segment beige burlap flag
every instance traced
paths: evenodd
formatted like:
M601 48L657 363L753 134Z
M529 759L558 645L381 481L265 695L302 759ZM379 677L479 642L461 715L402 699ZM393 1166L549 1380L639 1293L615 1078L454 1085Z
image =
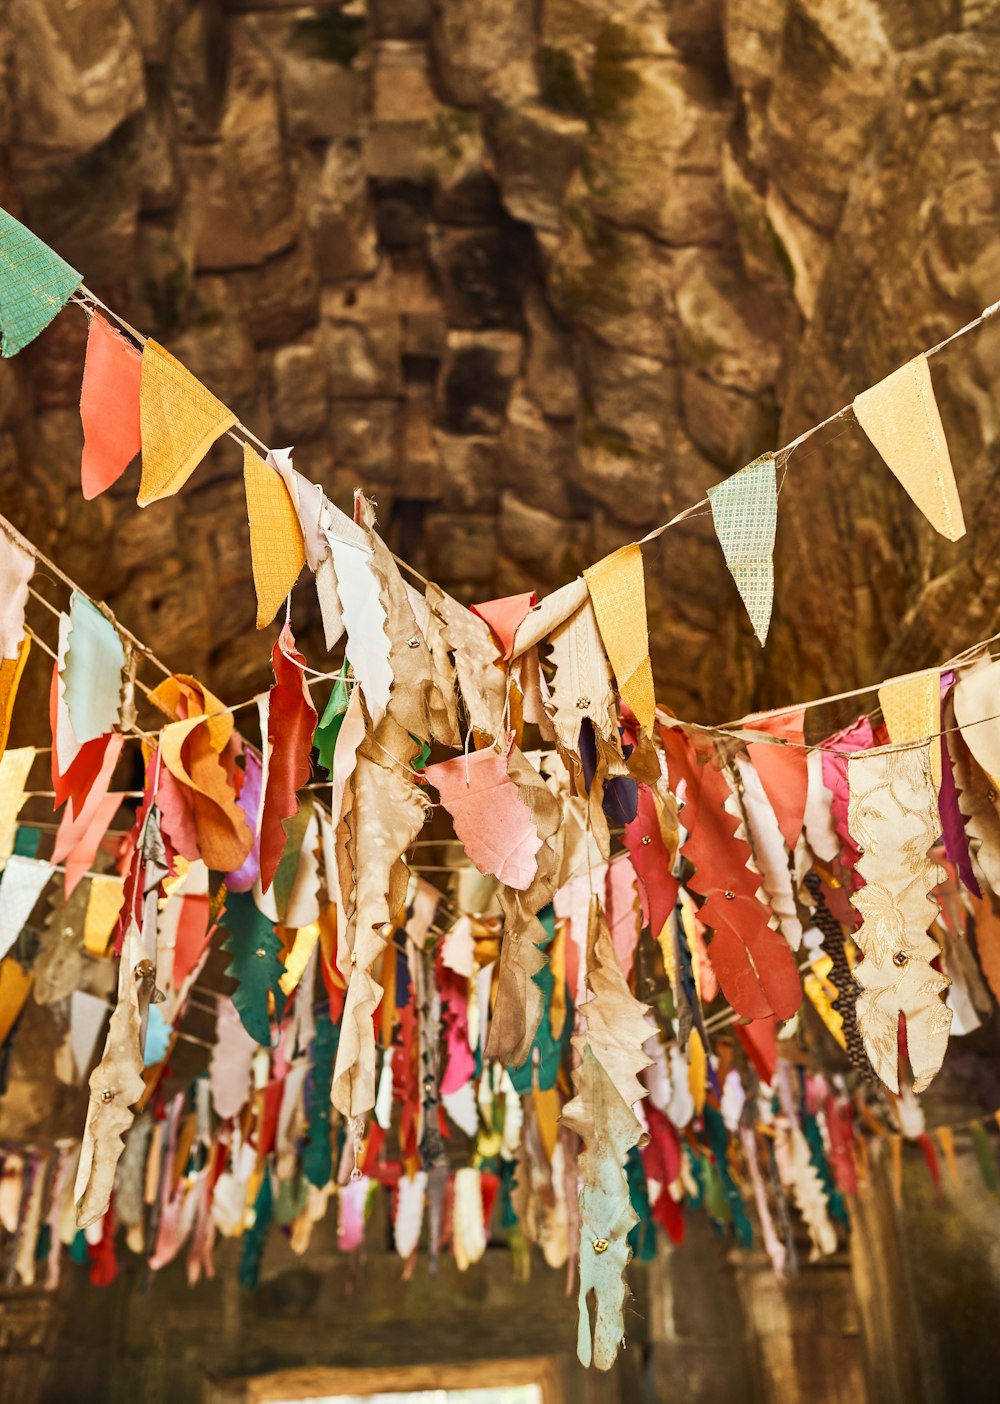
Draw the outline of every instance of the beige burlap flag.
M964 535L966 528L950 455L925 355L921 354L857 397L852 404L858 421L888 467L937 531L954 541Z
M237 422L235 415L206 389L198 379L158 343L151 339L146 342L143 352L140 388L140 417L142 452L142 473L137 503L142 507L178 492L216 440Z

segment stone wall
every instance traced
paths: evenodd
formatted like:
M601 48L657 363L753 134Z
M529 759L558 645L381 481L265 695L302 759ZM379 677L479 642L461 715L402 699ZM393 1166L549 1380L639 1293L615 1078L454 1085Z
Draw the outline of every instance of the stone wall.
M78 266L98 294L176 352L268 442L296 444L298 466L342 499L362 484L397 550L467 599L553 585L702 496L707 485L839 407L854 393L1000 295L999 12L988 0L357 0L300 7L282 0L6 0L0 57L0 200ZM706 519L684 523L646 552L658 694L676 708L718 721L744 706L872 680L884 668L930 661L994 628L1000 530L994 388L1000 375L1000 322L934 364L971 530L957 546L936 538L850 424L794 455L780 501L776 621L766 653L755 642ZM17 362L0 367L0 490L5 510L167 657L234 700L266 679L269 641L256 638L237 446L218 446L180 497L137 512L134 472L106 498L85 505L77 491L84 316L71 308ZM321 649L309 589L301 588L294 623L315 658Z

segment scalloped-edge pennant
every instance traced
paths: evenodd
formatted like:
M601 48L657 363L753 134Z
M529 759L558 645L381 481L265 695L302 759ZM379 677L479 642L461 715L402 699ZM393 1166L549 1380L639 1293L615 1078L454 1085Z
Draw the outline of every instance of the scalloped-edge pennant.
M951 541L959 540L966 531L961 501L925 354L921 354L857 396L852 404L858 421L881 458L934 528Z
M81 465L81 485L83 498L91 501L105 491L120 478L141 449L139 401L142 360L142 351L98 314L91 315L81 392L80 406L84 437Z
M18 353L50 323L82 282L81 275L5 210L0 209L0 349L5 358Z
M768 453L756 459L731 477L708 489L714 525L729 568L743 600L755 632L762 646L766 643L772 611L774 584L773 554L777 519L777 489L774 454Z
M244 443L244 482L249 523L252 566L257 602L256 627L261 630L271 622L297 580L306 560L302 527L285 479L276 467L269 466L248 443Z
M878 749L854 753L848 761L850 833L862 854L856 867L867 883L850 898L864 920L853 938L865 958L855 966L854 976L862 988L857 1003L857 1023L875 1072L895 1094L899 1091L898 1015L905 1015L907 1053L917 1092L924 1091L942 1065L953 1016L941 996L951 981L930 965L940 954L940 947L928 932L939 910L930 894L944 878L944 871L928 856L939 835L939 820L926 747L907 750Z
M24 621L30 582L35 566L34 557L26 551L0 527L0 659L13 659L17 657L20 644L25 637Z
M602 639L617 681L619 693L646 732L652 732L655 715L655 700L648 640L648 632L642 552L638 543L630 543L584 571L584 576L594 607Z
M198 466L214 442L237 423L236 415L220 401L185 367L154 339L148 339L143 350L140 389L140 411L142 454L142 472L137 505L143 507L177 493Z

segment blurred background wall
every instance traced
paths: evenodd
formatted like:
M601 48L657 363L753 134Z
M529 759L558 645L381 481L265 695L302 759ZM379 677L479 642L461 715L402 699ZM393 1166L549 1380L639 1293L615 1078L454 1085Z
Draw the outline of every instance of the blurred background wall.
M398 551L467 599L553 585L702 496L707 486L850 401L854 394L1000 296L1000 8L990 0L359 0L304 6L269 0L5 0L0 95L0 200L75 265L101 297L176 353L268 443L296 445L299 468L343 497L363 485ZM867 683L892 668L935 660L988 631L999 572L995 388L1000 374L1000 320L933 363L971 533L955 546L935 536L853 426L841 423L793 457L780 501L775 629L765 653L756 644L706 519L673 530L646 554L658 696L681 712L721 721L745 707ZM267 677L268 644L254 636L243 491L236 444L217 447L179 498L137 512L134 472L107 498L85 505L77 492L80 433L77 405L86 319L72 309L0 376L0 489L7 512L166 656L234 699ZM314 654L321 644L304 587L294 624Z

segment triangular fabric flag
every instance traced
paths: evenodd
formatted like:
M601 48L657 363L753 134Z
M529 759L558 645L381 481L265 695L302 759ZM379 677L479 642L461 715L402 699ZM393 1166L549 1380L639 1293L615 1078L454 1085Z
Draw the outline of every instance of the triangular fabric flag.
M81 463L81 482L83 498L93 500L120 478L141 448L139 403L142 356L140 349L118 332L96 312L91 316L80 401L81 416L84 432L84 445Z
M940 696L941 692L940 673L936 670L883 683L878 692L878 699L891 742L896 745L923 740L927 741L932 777L936 788L940 788L942 777L942 754L937 735L941 727Z
M25 800L25 786L36 752L34 747L26 747L8 751L0 757L0 864L7 861L14 849L17 816Z
M777 490L774 455L768 452L726 480L708 489L714 525L728 565L739 590L760 643L766 642L772 611L774 582L773 557L777 517Z
M153 339L148 339L143 350L140 392L140 413L142 450L142 475L137 503L141 507L176 493L186 482L214 442L237 422L235 414L220 401L185 367Z
M860 395L852 402L856 417L883 461L938 532L954 542L965 534L966 528L950 455L925 354L921 354Z
M302 527L284 479L278 471L265 463L249 444L244 443L244 480L249 522L253 576L258 602L256 624L258 629L266 627L272 620L294 585L305 563L305 551Z
M107 1000L86 991L77 989L70 995L70 1016L69 1037L76 1074L76 1082L81 1082L90 1070L99 1037L109 1017L110 1011Z
M71 601L69 634L63 675L66 703L75 739L82 744L95 739L111 731L119 719L122 676L126 663L125 650L117 630L103 612L84 595L74 590Z
M21 966L16 959L0 960L0 1047L5 1042L26 1001L34 980L34 971Z
M124 900L124 880L117 875L96 876L91 880L84 923L83 940L84 949L91 955L99 957L106 955Z
M260 823L260 882L265 893L270 888L287 841L284 821L299 813L297 793L310 779L312 739L318 718L312 705L304 674L305 659L296 650L290 627L287 623L271 651L275 682L269 694L267 743L270 751Z
M30 636L26 635L19 644L16 657L11 659L3 659L0 663L0 758L4 754L9 733L14 704L21 678L30 650Z
M314 732L313 745L316 750L319 763L332 776L335 747L350 702L351 690L347 677L350 665L345 658L336 680L322 717Z
M24 619L28 596L28 589L35 565L34 558L0 528L0 659L16 659L19 645L25 635Z
M804 745L804 707L771 715L750 716L743 719L741 726L747 730L773 736L786 743L747 741L747 751L776 817L783 839L790 850L794 850L804 823L808 790L808 752Z
M652 732L655 715L655 701L649 649L642 552L638 543L630 543L583 572L597 618L602 640L616 677L619 693L646 732Z
M7 955L31 914L53 871L51 862L12 856L7 860L0 883L0 959Z
M503 659L510 659L515 636L520 625L536 602L536 592L531 592L493 600L476 605L470 606L471 612L485 621L500 642Z
M82 276L32 233L4 210L0 209L0 345L4 358L18 353L49 324L82 282Z

